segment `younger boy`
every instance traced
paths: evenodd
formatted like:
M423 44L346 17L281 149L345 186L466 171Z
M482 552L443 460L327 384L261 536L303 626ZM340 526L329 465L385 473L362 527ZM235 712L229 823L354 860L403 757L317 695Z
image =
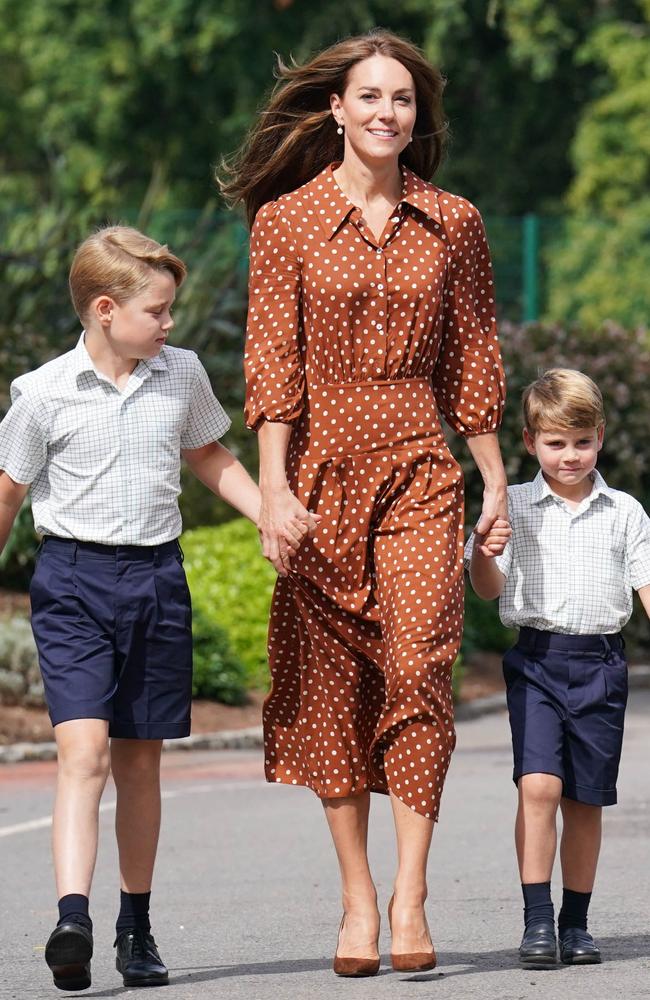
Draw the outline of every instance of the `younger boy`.
M198 479L255 523L260 510L259 490L240 463L218 441L231 424L212 391L206 372L193 352L165 346L173 326L172 303L187 271L182 261L163 246L132 228L108 227L92 235L77 250L70 273L71 298L85 329L74 349L12 383L12 405L0 427L0 552L31 483L35 527L44 537L31 588L32 622L58 753L57 791L53 819L53 848L60 918L46 945L45 957L60 990L88 988L93 941L88 899L96 855L99 801L110 769L117 791L116 829L122 890L116 929L116 964L127 987L165 984L169 977L150 932L149 900L160 821L159 767L162 739L189 734L192 681L191 608L180 548L181 519L178 504L181 454ZM287 526L285 557L295 549L311 524L307 518Z
M520 628L518 642L505 656L504 663L518 799L515 839L524 900L525 929L519 952L522 966L536 968L556 963L556 941L550 883L556 848L556 816L559 805L563 818L561 861L564 890L558 925L561 962L568 964L598 964L602 957L586 926L600 846L602 806L616 803L616 787L627 695L627 668L621 629L630 618L634 588L650 615L650 521L639 503L626 493L609 488L595 468L604 433L602 394L590 378L574 370L553 368L524 390L524 446L539 461L540 471L533 482L508 488L512 536L501 556L494 553L510 532L505 522L497 522L487 536L470 539L466 556L474 591L485 599L499 598L500 618L506 626Z

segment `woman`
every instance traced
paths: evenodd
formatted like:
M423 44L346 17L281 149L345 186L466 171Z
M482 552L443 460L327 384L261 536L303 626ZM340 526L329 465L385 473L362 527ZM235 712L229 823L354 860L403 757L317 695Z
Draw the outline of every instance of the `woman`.
M344 911L333 970L342 975L372 975L379 969L377 899L366 852L370 791L389 793L397 836L398 866L390 907L393 968L403 970L432 969L436 960L424 913L427 857L448 764L455 743L450 676L461 638L463 606L463 491L461 471L445 445L437 409L466 440L486 485L479 533L507 515L506 480L496 437L504 397L503 376L495 331L491 267L481 219L473 205L426 182L441 160L445 125L441 105L442 79L412 44L380 30L336 44L302 66L280 67L280 82L223 188L227 197L245 202L252 227L249 317L245 363L247 424L259 433L262 549L280 573L272 603L269 650L273 685L264 710L267 780L311 787L322 800L341 869ZM306 510L321 517L316 531L291 559L283 539L287 523L307 517Z

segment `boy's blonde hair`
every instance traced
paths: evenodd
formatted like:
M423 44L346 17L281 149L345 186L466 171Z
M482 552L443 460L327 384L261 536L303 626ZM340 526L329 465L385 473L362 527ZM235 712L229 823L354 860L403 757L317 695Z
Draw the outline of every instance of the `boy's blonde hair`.
M100 229L88 238L78 247L73 260L69 276L70 292L75 311L84 323L92 299L106 294L121 304L144 290L151 278L151 272L165 270L170 272L178 288L184 280L187 273L186 265L168 249L167 245L162 245L134 228L123 226L108 226Z
M602 395L598 387L591 378L576 370L561 368L554 368L545 372L524 390L522 398L524 424L531 437L540 431L563 429L600 427L605 421Z

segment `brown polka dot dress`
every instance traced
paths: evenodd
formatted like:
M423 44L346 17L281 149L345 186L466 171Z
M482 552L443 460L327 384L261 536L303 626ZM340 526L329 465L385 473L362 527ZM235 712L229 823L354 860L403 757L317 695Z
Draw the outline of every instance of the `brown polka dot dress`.
M288 577L277 580L271 611L269 647L272 688L264 709L266 779L310 787L322 798L389 790L418 813L436 820L444 781L455 740L450 673L460 645L463 614L463 477L442 436L439 411L456 431L467 436L497 430L504 400L504 381L495 329L491 265L480 214L468 201L443 191L404 169L402 196L378 243L338 185L331 165L306 185L260 208L251 237L250 298L245 362L247 424L254 429L264 420L292 423L286 466L290 487L305 506L323 517L315 538L302 544Z

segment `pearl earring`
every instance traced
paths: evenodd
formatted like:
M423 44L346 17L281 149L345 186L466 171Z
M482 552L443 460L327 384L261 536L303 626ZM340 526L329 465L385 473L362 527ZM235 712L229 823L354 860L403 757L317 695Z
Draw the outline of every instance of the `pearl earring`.
M338 135L343 135L343 129L342 125L339 124L336 131Z

